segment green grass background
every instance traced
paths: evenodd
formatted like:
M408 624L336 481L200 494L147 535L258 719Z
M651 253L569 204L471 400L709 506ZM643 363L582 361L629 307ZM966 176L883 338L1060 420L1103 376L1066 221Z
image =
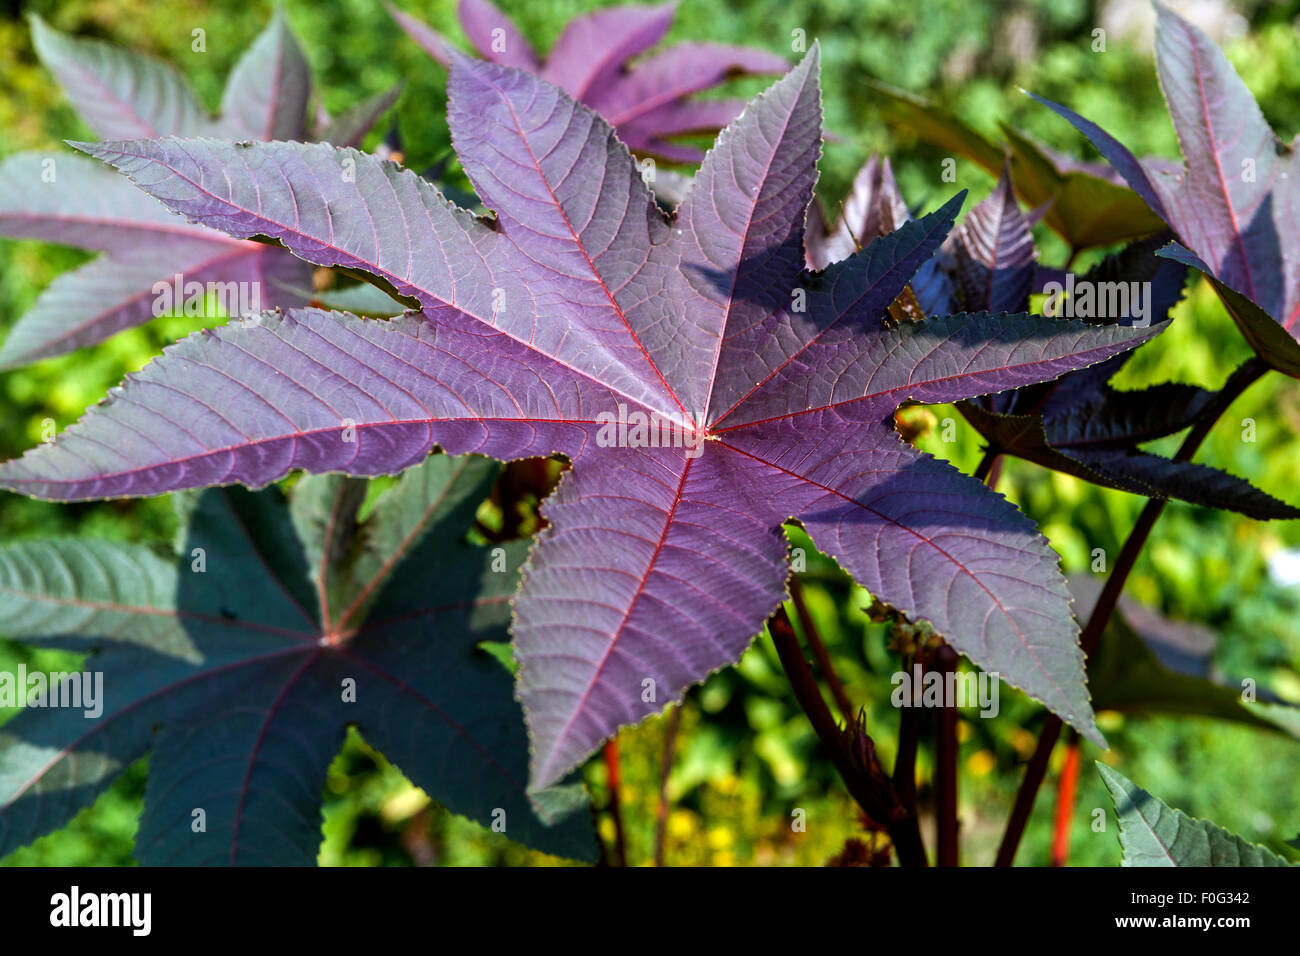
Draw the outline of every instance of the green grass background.
M1091 49L1104 4L1074 0L972 3L963 0L683 0L670 38L746 43L789 54L795 29L823 44L826 123L838 138L826 146L819 192L832 209L871 149L889 153L912 206L932 208L959 187L981 199L992 180L972 164L959 160L956 186L939 181L941 154L886 128L864 82L873 77L933 97L993 137L1002 119L1056 148L1091 156L1067 125L1016 91L1019 86L1066 103L1101 123L1137 152L1178 155L1149 56L1138 39L1110 35L1104 54ZM861 831L852 804L823 760L766 639L759 639L737 667L716 675L688 696L671 787L666 859L679 865L822 864ZM1217 633L1216 668L1300 704L1300 591L1270 582L1265 561L1278 549L1300 546L1300 522L1265 524L1176 502L1168 508L1130 582L1128 593L1176 618L1203 622ZM1300 745L1279 736L1202 719L1137 719L1104 712L1099 719L1113 747L1104 758L1167 802L1298 858L1283 842L1300 832L1296 790ZM556 863L440 809L354 734L328 776L321 863L337 865ZM289 1L284 6L314 68L324 104L335 111L401 80L405 89L394 113L411 167L422 169L447 153L443 72L392 24L377 0ZM270 16L269 2L63 0L27 4L58 28L152 52L178 64L213 108L228 70ZM39 441L48 419L64 428L122 378L195 326L183 319L163 319L89 349L0 376L0 457L11 458ZM988 864L1044 712L1004 686L998 719L961 719L963 860ZM898 716L887 700L896 665L884 628L866 619L867 596L827 560L813 556L806 585L815 616L853 699L863 705L886 767L892 759ZM1300 502L1300 386L1274 375L1239 399L1197 459L1231 470L1281 498ZM1071 573L1087 571L1093 547L1115 555L1143 502L1010 461L999 487L1041 525ZM1284 139L1300 130L1300 3L1240 2L1224 47ZM0 155L91 136L33 55L25 20L9 12L0 21ZM1171 330L1141 351L1125 375L1126 386L1173 379L1217 388L1248 351L1208 287L1193 286ZM100 536L164 545L171 537L171 508L166 499L59 506L0 494L0 540L57 534ZM69 826L0 861L15 865L128 864L147 768L142 761ZM630 862L650 860L664 719L621 734ZM9 328L53 277L87 257L37 242L0 240L0 333ZM1079 864L1114 864L1119 857L1113 820L1101 834L1090 828L1093 807L1110 807L1086 744L1070 859ZM539 49L547 49L571 15L606 4L590 0L503 0L504 7ZM934 419L957 418L957 441L942 443L936 428L922 445L969 471L979 457L979 440L952 409L935 408ZM1040 798L1018 862L1047 862L1055 773ZM461 41L451 0L404 0L403 7ZM40 655L0 640L0 667L41 666ZM605 798L604 768L595 760L587 775L599 802ZM931 763L924 749L919 762L923 803L928 806ZM1044 260L1059 264L1060 245L1043 235ZM206 30L207 52L191 53L191 30ZM1242 441L1242 419L1257 422L1257 441ZM806 831L790 827L796 808L806 813ZM764 83L747 79L734 88L752 94Z

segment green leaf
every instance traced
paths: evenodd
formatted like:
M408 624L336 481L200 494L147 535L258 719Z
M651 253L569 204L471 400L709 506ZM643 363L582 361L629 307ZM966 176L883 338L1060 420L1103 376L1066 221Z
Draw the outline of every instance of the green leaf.
M0 545L0 616L4 634L34 645L84 651L90 642L89 636L125 643L138 643L170 655L194 658L193 645L175 611L176 565L142 548L115 542L52 539Z
M1279 703L1254 701L1243 703L1243 707L1261 720L1281 730L1295 738L1300 739L1300 708L1291 705Z
M1028 206L1037 207L1050 202L1043 221L1075 250L1104 246L1150 235L1165 230L1165 224L1134 191L1093 172L1076 166L1052 154L1017 130L1001 124L1011 155L1011 175L1017 193Z
M358 529L358 513L365 499L369 485L369 480L336 474L303 475L294 487L290 511L293 528L308 554L316 555L317 559L309 570L309 577L315 588L315 600L326 629L330 628L338 613L353 596L353 589L346 573L345 564L354 548Z
M1105 764L1097 762L1096 766L1112 796L1120 829L1119 838L1124 855L1123 866L1169 867L1173 866L1274 867L1292 865L1265 848L1249 842L1210 822L1189 817L1181 811L1169 807Z
M888 123L910 131L922 142L973 161L997 176L1006 160L1006 151L960 117L922 97L869 78L866 84Z
M1156 233L1167 228L1138 195L1097 168L1057 156L1005 124L1000 125L1009 145L999 146L951 112L917 96L871 80L869 86L888 123L911 131L917 138L941 150L970 159L994 176L999 175L1009 153L1011 161L1011 178L1017 196L1029 207L1047 206L1043 221L1075 250L1103 246Z
M869 80L867 85L888 122L909 130L921 140L940 149L968 158L996 176L1001 170L1005 159L1005 151L954 114L921 97L874 80Z
M1248 705L1242 701L1239 691L1198 676L1176 672L1164 666L1129 619L1132 610L1124 601L1112 616L1097 649L1088 660L1088 682L1096 711L1111 710L1135 714L1165 714L1212 717L1288 734L1300 740L1300 709L1278 705ZM1082 609L1090 603L1079 591L1079 581L1072 579L1071 586ZM1162 621L1163 630L1192 627L1170 621Z
M87 653L84 671L102 675L101 712L93 716L83 708L26 706L0 729L0 855L62 825L92 802L131 761L152 753L135 857L144 865L312 864L321 845L321 802L326 773L351 723L434 800L481 823L504 823L507 836L552 853L590 859L596 851L589 817L582 812L559 820L584 800L579 785L531 795L527 790L527 740L509 669L477 645L508 639L509 605L527 545L482 548L464 540L475 510L500 468L485 458L435 456L409 471L377 501L367 522L355 522L367 483L333 474L298 481L291 506L275 486L257 493L231 486L178 497L182 529L177 556L170 562L139 546L81 541L20 542L0 546L0 617L8 637Z

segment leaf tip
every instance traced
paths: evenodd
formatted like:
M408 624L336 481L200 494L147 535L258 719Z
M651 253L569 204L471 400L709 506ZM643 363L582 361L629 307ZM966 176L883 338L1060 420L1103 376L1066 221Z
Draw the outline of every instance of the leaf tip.
M1099 774L1109 790L1114 794L1123 789L1123 784L1128 782L1124 776L1101 760L1093 760L1094 764Z
M950 222L955 222L957 216L964 204L969 192L967 188L963 188L951 198L947 201L932 215Z
M1109 745L1104 736L1096 724L1095 719L1090 713L1087 718L1087 722L1085 726L1082 720L1076 722L1075 725L1081 735L1104 750L1109 750Z

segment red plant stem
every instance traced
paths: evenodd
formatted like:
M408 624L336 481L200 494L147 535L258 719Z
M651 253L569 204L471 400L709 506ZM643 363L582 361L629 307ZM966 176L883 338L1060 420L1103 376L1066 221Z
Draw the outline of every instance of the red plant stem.
M615 842L614 865L623 867L627 867L627 858L625 834L621 810L621 770L618 744L615 736L605 742L603 754L607 772L610 801L608 809L615 827Z
M1146 502L1107 579L1080 637L1080 644L1085 654L1091 654L1095 649L1112 615L1127 579L1155 524L1167 503L1166 498L1151 498ZM1055 715L1049 713L1040 732L1035 752L1028 765L1009 818L995 862L995 866L1011 866L1047 769L1051 752L1060 736L1063 724ZM1189 432L1173 457L1174 461L1187 461L1191 459L1219 419L1245 390L1268 371L1268 365L1256 355L1235 370Z
M920 709L915 707L902 707L900 711L900 723L898 745L893 774L893 783L902 804L915 813L917 805L917 792L915 766L920 732Z
M1033 807L1038 790L1045 776L1049 761L1063 725L1060 719L1053 714L1048 714L1039 735L1035 750L1026 768L1025 776L1019 789L995 861L994 866L1011 866Z
M999 455L995 459L986 476L985 482L990 489L996 490L999 480L1004 460L1004 456Z
M901 866L928 866L916 815L902 805L891 783L875 761L873 746L858 724L858 733L839 727L828 708L804 655L784 607L780 607L769 620L769 633L796 697L851 795L870 819L881 824L888 831Z
M936 818L936 865L954 867L960 864L958 803L959 757L958 724L955 703L945 698L934 725ZM909 708L903 711L903 721L900 725L899 758L896 764L895 781L905 802L915 808L916 796L914 767L919 721L915 711ZM998 447L988 446L974 473L974 477L992 487L996 486L1003 457ZM951 646L944 644L933 655L934 666L947 687L947 674L956 671L959 657ZM906 775L900 780L900 767Z
M667 823L670 809L668 795L668 787L682 715L682 705L678 704L668 713L662 754L660 780L656 813L656 826L654 852L654 864L659 867L664 866Z
M976 479L983 482L991 489L995 489L999 480L1003 458L1002 449L990 443L986 449L973 474Z
M958 776L958 755L957 714L955 702L946 699L946 695L935 725L935 773L937 836L937 849L936 862L938 866L954 867L959 865ZM936 670L943 676L945 689L947 685L946 675L956 670L958 654L946 643L935 652Z
M1080 759L1078 733L1071 730L1066 743L1066 760L1059 779L1051 862L1053 866L1062 867L1066 865L1069 852L1073 814L1078 780Z
M801 583L797 575L792 575L790 581L791 598L797 613L806 640L821 673L827 682L838 709L846 722L853 720L854 711L844 686L833 666L829 654L805 601Z

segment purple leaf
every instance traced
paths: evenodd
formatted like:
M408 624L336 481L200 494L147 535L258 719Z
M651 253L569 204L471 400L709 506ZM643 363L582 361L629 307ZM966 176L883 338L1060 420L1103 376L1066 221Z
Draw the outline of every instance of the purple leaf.
M719 418L720 402L739 400L771 363L781 357L785 337L774 333L786 321L783 310L792 298L803 263L803 212L811 201L821 147L821 111L814 59L809 57L782 81L754 100L750 122L724 129L680 205L676 220L683 274L692 294L689 313L696 320L675 331L683 350L674 363L681 367L686 404L696 418ZM714 404L708 415L704 412L711 394Z
M685 42L665 49L630 67L619 81L599 91L596 108L605 116L605 110L615 110L616 128L664 107L669 102L682 96L711 88L731 76L749 74L761 75L789 70L789 64L781 57L759 49L704 42Z
M664 138L679 132L683 125L680 112L684 97L714 87L734 75L781 73L789 67L782 58L761 50L709 43L691 42L672 46L633 66L615 82L604 88L589 104L610 122L631 149L679 161L696 162L703 156L697 148L668 143ZM716 105L706 108L717 110L724 108Z
M566 26L549 54L546 67L541 72L542 78L563 89L576 100L593 105L592 96L599 97L624 71L628 61L659 43L668 31L675 13L675 3L651 7L628 6L596 11L577 17Z
M1078 627L1053 611L1069 598L1055 556L1027 518L979 482L903 444L874 407L857 405L763 424L720 437L723 448L749 464L750 481L761 480L765 496L749 505L766 515L797 514L815 543L871 592L914 619L926 619L972 661L1027 692L1093 739L1099 739L1080 672L1084 659L1076 641Z
M951 252L959 302L967 310L1016 311L1026 307L1036 275L1036 253L1030 225L1015 201L1008 169L1004 170L997 187L991 195L973 208L953 234Z
M488 0L459 0L458 14L462 27L470 41L481 56L494 62L536 72L540 64L533 50L507 17Z
M254 309L301 306L311 301L309 269L281 251L261 243L233 241L222 233L182 220L121 178L78 156L23 153L0 160L0 234L59 242L107 253L104 257L58 278L14 327L0 352L0 367L13 367L96 343L125 328L139 325L170 309L156 287L170 288L179 274L182 289L197 282L211 298L236 298ZM44 61L98 133L131 139L216 132L236 138L303 138L310 81L304 56L279 12L233 71L226 88L221 119L212 120L174 69L104 43L65 36L32 17L33 39ZM324 132L342 144L359 140L396 95L393 90L344 113ZM227 308L213 318L238 312Z
M310 274L305 264L281 251L250 242L234 242L216 235L217 242L204 239L175 240L165 247L149 244L99 258L53 280L11 330L0 351L0 368L15 367L96 343L123 329L143 324L162 314L185 314L219 318L207 312L208 298L186 298L185 283L223 291L219 307L236 316L243 306L258 312L266 301L306 304L312 294L296 295L289 290L310 285ZM254 301L240 302L239 289L266 290L266 300L259 291ZM178 275L183 277L180 296L175 295Z
M34 13L30 18L34 47L43 64L53 73L74 107L98 136L110 139L130 139L195 134L207 120L207 113L188 83L172 65L118 48L104 42L71 37L50 27Z
M753 461L723 450L693 458L680 448L649 450L632 456L606 455L578 463L542 510L551 527L539 537L525 572L526 585L516 599L515 642L521 666L519 693L529 720L534 749L533 779L542 784L556 779L577 764L616 728L657 712L708 673L735 662L750 644L764 617L784 598L788 564L780 517L769 505L755 510L764 493L756 486Z
M550 525L535 547L515 606L519 687L533 739L533 785L553 784L619 726L661 709L710 671L735 660L786 592L781 525L793 516L883 600L937 625L957 648L1043 701L1095 740L1079 649L1055 555L1013 507L975 482L901 444L892 430L892 411L905 400L945 402L1042 381L1120 353L1160 331L1003 314L947 315L894 328L884 312L949 233L961 196L816 275L806 272L802 234L821 138L815 52L746 109L712 149L673 221L658 209L630 156L601 117L530 74L457 56L450 83L449 121L462 165L495 218L486 222L456 208L411 172L346 149L279 143L240 147L200 139L88 145L177 212L240 237L269 236L310 261L368 272L425 312L384 322L308 310L191 337L171 349L58 439L0 468L0 484L44 497L76 498L137 494L231 482L262 485L295 468L369 476L420 462L432 446L505 458L563 453L573 468L544 509Z
M739 115L745 105L743 101L731 99L716 99L704 101L675 100L630 120L619 128L619 136L637 153L656 156L668 161L682 163L696 163L703 157L702 151L696 147L671 141L669 137L699 133L712 133L725 127ZM661 178L672 170L662 169L655 172L656 178Z
M856 175L833 226L821 231L809 230L807 241L810 269L823 270L833 263L845 259L877 238L895 230L911 218L895 182L889 160L873 154Z
M809 269L824 270L874 241L900 228L911 219L906 203L894 179L889 160L873 154L857 174L834 225L828 228L815 222L821 211L816 204L811 205L806 241ZM923 263L909 285L922 314L937 314L952 311L952 282L946 270L949 254L942 251ZM944 245L952 244L951 236Z
M1133 391L1118 391L1108 387L1095 389L1072 400L1066 395L1069 383L1063 378L1064 387L1052 388L1039 402L1050 441L1064 445L1136 444L1173 434L1192 425L1203 411L1213 393L1195 386L1167 383Z
M734 75L784 72L789 66L782 58L759 50L708 43L690 43L673 46L635 62L635 58L656 45L668 31L676 6L671 3L654 6L627 5L581 15L568 23L542 66L529 46L500 11L486 0L462 0L458 13L464 30L480 54L489 60L535 73L601 114L632 151L676 162L698 162L704 154L695 147L671 141L671 137L696 132L714 134L738 115L744 103L731 100L690 101L689 95L716 87ZM437 61L450 68L455 51L440 34L415 18L387 4L390 13L407 34Z
M808 271L820 271L831 263L852 253L853 249L832 250L827 241L835 228L827 218L820 199L814 196L806 212L805 233L805 264ZM660 192L657 187L655 191L658 198ZM675 207L675 202L670 209Z
M355 104L321 126L317 140L341 147L360 147L362 141L382 115L394 105L402 90L400 85L376 94Z
M1161 85L1184 155L1184 167L1177 169L1135 158L1124 146L1096 125L1065 108L1040 99L1082 131L1206 268L1208 276L1254 303L1296 341L1300 330L1300 174L1293 148L1283 143L1270 128L1249 91L1223 55L1204 33L1157 3L1157 64ZM1245 334L1265 358L1294 375L1300 354L1294 343L1261 329L1263 318L1224 299Z
M1057 381L961 402L958 408L995 449L1101 485L1152 497L1174 497L1201 505L1232 510L1260 519L1300 517L1299 511L1252 487L1248 482L1212 468L1141 452L1137 446L1192 426L1214 395L1198 387L1169 383L1134 392L1115 391L1108 383L1132 354L1127 353L1060 377ZM1162 321L1182 297L1185 275L1183 268L1152 255L1162 239L1140 241L1102 262L1081 279L1078 287L1142 286L1147 321ZM1129 313L1108 315L1095 320L1105 324L1133 321L1136 299L1127 297Z
M310 67L281 10L277 7L271 22L243 55L229 76L222 99L220 119L213 125L211 135L234 139L271 140L298 140L306 137L308 101L311 95Z
M172 290L178 274L184 283L218 283L227 301L237 300L242 290L255 310L278 304L288 306L305 304L308 300L286 288L311 286L305 265L282 252L259 243L238 241L206 227L186 223L120 176L108 175L102 166L75 155L50 157L25 152L0 161L0 232L110 252L55 279L11 330L0 352L0 368L12 368L99 342L120 330L145 323L164 311L181 310L185 301L162 302L156 285Z
M50 156L33 152L15 154L0 161L0 232L9 237L41 239L91 250L104 250L142 243L162 245L203 239L229 245L229 239L217 232L185 222L169 212L157 202L102 165L73 154Z
M1170 459L1138 450L1138 444L1174 433L1190 425L1213 395L1192 386L1168 384L1134 392L1119 392L1106 387L1085 398L1086 403L1060 412L1049 412L1046 406L1059 398L1051 391L1036 414L991 413L980 400L959 403L963 414L991 444L1004 452L1093 483L1149 497L1173 497L1200 505L1235 511L1259 520L1300 518L1300 510L1252 487L1247 481L1210 467Z
M614 407L619 395L545 360L508 337L446 313L435 325L419 314L392 320L365 320L310 310L265 317L256 325L199 332L178 343L65 432L63 438L3 467L6 485L40 497L77 498L135 495L237 482L256 488L297 469L367 475L395 473L424 459L435 440L450 451L477 451L503 459L558 451L577 458L594 434L595 419L583 419L583 406ZM107 430L119 435L111 445L96 437Z
M1175 242L1171 242L1156 254L1196 269L1204 274L1219 296L1229 314L1235 321L1248 344L1274 368L1290 376L1300 378L1300 338L1295 337L1257 304L1241 292L1216 277L1210 267L1189 250Z
M1102 483L1154 497L1175 497L1195 504L1237 512L1259 520L1290 519L1300 518L1299 509L1253 487L1245 480L1211 467L1187 462L1175 462L1160 456L1114 447L1071 449L1073 456L1102 477Z

